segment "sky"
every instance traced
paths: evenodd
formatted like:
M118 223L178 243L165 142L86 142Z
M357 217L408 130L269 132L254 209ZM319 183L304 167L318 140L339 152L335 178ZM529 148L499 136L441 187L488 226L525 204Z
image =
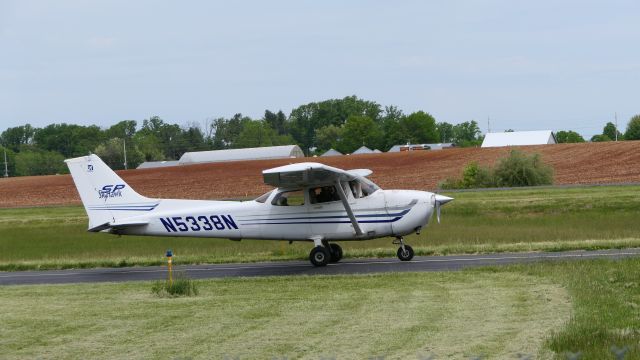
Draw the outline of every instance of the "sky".
M631 116L640 113L640 1L524 1L502 0L468 1L179 1L25 1L0 0L0 130L29 123L38 127L61 122L107 127L125 119L141 120L156 115L171 123L185 124L238 113L261 119L266 109L288 113L300 104L353 95L385 105L396 105L406 113L421 110L431 113L438 120L453 123L476 120L485 133L490 122L491 130L574 130L588 137L601 132L603 126L617 115L620 128L624 128Z

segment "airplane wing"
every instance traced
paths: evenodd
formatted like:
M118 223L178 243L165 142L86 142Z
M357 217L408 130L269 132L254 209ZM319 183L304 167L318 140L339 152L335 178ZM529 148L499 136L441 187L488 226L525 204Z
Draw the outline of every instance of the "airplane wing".
M363 233L352 210L340 182L353 180L358 177L371 175L372 171L367 169L359 169L346 171L319 163L307 162L303 163L292 164L265 170L263 172L264 182L272 186L285 188L330 185L334 185L344 207L357 235L361 236Z
M264 183L277 187L293 187L316 186L335 184L336 181L350 181L360 176L364 177L369 175L373 172L368 169L344 170L319 163L308 162L292 164L265 170L263 171Z

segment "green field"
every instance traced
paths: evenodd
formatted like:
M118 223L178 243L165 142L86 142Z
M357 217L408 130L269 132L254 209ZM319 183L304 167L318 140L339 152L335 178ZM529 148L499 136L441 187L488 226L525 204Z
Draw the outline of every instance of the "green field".
M626 359L640 358L640 322L640 283L637 275L640 271L640 259L602 260L531 264L443 273L414 273L348 276L313 276L231 279L199 281L199 296L183 298L159 298L151 293L151 283L8 286L2 288L0 317L2 358L242 358L310 358L352 358L423 359L427 357L465 359L482 355L486 358L516 359L524 353L539 358L565 358L568 353L582 352L582 359L613 359L612 347L630 347Z
M413 246L417 254L438 254L546 250L587 249L640 246L640 186L607 186L602 187L554 188L446 193L456 200L443 207L442 224L432 223L422 234L407 237L406 241ZM295 259L306 259L311 245L307 243L296 243L290 246L287 242L246 240L235 242L224 239L202 239L116 236L86 232L87 219L82 207L52 207L48 208L0 209L0 270L163 264L165 249L173 248L176 263L206 263ZM342 242L346 256L395 256L395 247L388 238L362 242Z

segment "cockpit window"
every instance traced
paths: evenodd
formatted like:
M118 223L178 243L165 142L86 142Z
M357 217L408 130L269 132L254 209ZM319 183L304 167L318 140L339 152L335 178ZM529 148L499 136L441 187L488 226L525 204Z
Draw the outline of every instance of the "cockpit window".
M255 201L261 203L265 203L266 201L273 191L274 190L272 190L268 192L255 199Z
M340 199L335 187L336 186L330 185L329 186L325 186L313 188L310 188L309 191L310 200L311 204L330 202L335 201L339 201Z
M292 191L285 191L278 194L276 196L272 202L272 205L279 206L300 206L304 205L304 192L301 190L294 190Z
M357 179L356 179L349 182L349 185L354 198L362 198L370 195L379 189L379 187L368 179L362 177Z

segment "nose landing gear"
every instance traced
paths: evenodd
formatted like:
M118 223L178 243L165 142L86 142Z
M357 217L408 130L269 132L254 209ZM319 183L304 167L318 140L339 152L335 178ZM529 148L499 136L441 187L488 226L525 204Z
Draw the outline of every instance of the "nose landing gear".
M411 246L404 244L403 237L399 236L393 242L393 244L399 244L400 246L398 249L397 254L398 258L402 261L411 261L414 256L414 251Z

